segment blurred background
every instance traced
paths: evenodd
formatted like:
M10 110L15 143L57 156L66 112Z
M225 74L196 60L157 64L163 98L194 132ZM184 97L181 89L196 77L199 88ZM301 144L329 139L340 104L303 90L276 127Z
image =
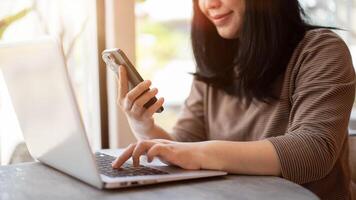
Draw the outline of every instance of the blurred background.
M194 72L194 63L190 43L190 23L192 12L192 1L172 0L167 1L155 0L118 1L82 0L0 0L0 42L13 42L33 39L46 35L53 35L59 38L63 47L66 61L83 116L89 140L93 149L122 147L132 140L129 131L118 131L118 127L125 127L121 123L120 111L115 111L115 83L110 72L105 71L106 79L101 79L102 64L99 55L103 47L120 47L121 44L126 47L131 58L144 78L152 80L154 87L159 88L159 96L165 97L165 112L155 116L157 123L167 130L171 129L178 115L182 104L189 92L192 77L188 72ZM337 32L348 44L355 62L356 56L356 0L299 0L305 10L311 23L326 26L332 26L347 30ZM23 162L32 160L23 141L22 133L17 123L16 116L12 108L10 99L7 93L5 84L0 74L0 165ZM102 95L107 95L106 107L101 106L103 100Z

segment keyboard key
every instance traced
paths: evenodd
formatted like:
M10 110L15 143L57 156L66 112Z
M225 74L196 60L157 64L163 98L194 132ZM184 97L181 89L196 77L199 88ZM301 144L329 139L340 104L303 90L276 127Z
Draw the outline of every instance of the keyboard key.
M111 165L111 163L117 158L102 153L96 152L98 153L95 153L96 160L98 167L100 173L110 177L126 177L135 176L156 175L162 175L167 174L169 173L163 171L141 165L137 167L134 167L133 165L126 163L119 169L113 169Z

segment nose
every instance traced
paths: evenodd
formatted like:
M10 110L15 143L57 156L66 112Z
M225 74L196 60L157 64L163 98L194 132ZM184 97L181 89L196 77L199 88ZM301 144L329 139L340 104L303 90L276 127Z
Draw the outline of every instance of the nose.
M221 0L205 0L205 7L206 9L210 9L219 8L220 7L222 3L221 4Z

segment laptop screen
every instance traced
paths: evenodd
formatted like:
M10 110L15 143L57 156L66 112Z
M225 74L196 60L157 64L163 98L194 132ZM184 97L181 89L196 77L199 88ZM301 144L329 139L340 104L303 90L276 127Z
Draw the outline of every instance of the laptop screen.
M79 110L69 79L60 47L56 41L50 38L45 38L34 41L12 44L0 44L0 66L10 98L26 143L32 156L45 163L79 178L98 184L98 177L94 159L86 137L84 126L80 115Z

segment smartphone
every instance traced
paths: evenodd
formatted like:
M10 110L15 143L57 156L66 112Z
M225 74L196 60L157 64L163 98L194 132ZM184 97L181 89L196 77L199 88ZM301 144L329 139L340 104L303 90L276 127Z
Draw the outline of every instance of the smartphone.
M113 72L115 72L116 76L119 76L119 65L123 65L126 69L130 85L129 90L130 90L135 87L140 83L143 82L143 78L142 78L128 58L122 50L117 48L115 49L108 49L103 51L102 54L102 58L106 64L106 66L110 68ZM148 101L143 107L148 108L152 105L157 101L157 97L154 97ZM165 109L161 107L155 112L160 113Z

